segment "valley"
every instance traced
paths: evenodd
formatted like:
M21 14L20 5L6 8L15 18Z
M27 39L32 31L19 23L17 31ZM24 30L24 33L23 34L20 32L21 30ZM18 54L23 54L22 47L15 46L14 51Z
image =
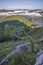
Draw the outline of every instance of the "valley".
M1 61L2 63L2 65L27 65L25 64L30 65L34 65L35 63L36 55L40 48L42 48L43 50L43 43L42 45L43 41L42 42L40 47L40 42L37 40L41 40L39 39L43 38L43 23L42 25L43 21L43 17L41 16L42 17L38 16L31 15L33 16L23 15L19 15L15 14L17 15L4 16L0 17L0 65L1 65ZM21 46L19 49L22 49L22 51L18 52L14 54L14 53L9 57L6 59L6 58L13 50L17 48L18 51L18 45L19 46L23 44L25 44L26 43L30 43L30 45L26 47L27 46L23 47ZM5 59L5 61L2 60ZM33 40L35 41L32 41ZM35 51L32 51L33 50Z

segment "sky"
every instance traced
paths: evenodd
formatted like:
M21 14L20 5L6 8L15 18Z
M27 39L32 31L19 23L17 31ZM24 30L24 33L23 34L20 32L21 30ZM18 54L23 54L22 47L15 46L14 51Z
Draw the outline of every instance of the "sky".
M43 9L43 0L0 0L0 9Z

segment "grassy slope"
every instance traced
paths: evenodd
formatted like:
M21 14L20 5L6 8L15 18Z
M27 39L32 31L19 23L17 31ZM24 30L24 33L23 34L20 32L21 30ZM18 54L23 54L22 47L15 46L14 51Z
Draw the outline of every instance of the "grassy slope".
M18 15L14 15L16 16L8 16L2 19L0 19L0 22L2 22L10 20L20 20L18 21L22 22L28 26L31 26L32 24L33 23L29 21Z
M37 40L43 37L43 25L42 27L36 28L30 31L29 34L31 36L36 40Z
M0 42L0 62L4 56L7 55L13 48L15 48L15 46L19 44L25 43L26 41L17 41L17 42L14 42L13 41L11 42L9 41L9 42ZM21 17L21 16L10 16L3 19L0 19L0 22L3 22L3 21L8 21L8 20L19 20L21 22L25 23L26 25L31 26L31 23L24 19L24 18ZM43 27L38 28L38 29L34 30L32 32L29 33L31 37L32 36L35 40L41 38L43 36ZM14 65L13 61L16 59L14 57L12 57L13 58L13 60L11 60L9 65ZM26 55L26 59L27 57L29 58L29 56L28 56L29 54ZM3 64L6 65L6 64ZM38 46L37 47L38 47ZM30 56L31 57L31 56ZM32 57L33 58L33 57ZM27 62L26 63L27 63ZM28 65L28 64L27 64ZM30 65L30 64L29 65Z
M19 41L21 40L18 41L14 42L16 41L12 41L0 42L0 61L1 59L1 58L5 56L6 55L18 45L24 43L26 43L26 41Z

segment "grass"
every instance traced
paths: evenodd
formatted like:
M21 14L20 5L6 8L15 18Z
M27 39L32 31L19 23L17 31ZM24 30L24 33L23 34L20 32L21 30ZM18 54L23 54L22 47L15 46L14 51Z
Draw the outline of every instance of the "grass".
M33 65L35 60L35 54L31 54L28 52L21 52L23 53L19 52L21 53L17 53L11 57L9 58L13 60L10 60L10 63L8 64L13 65ZM18 58L18 59L17 60L17 58Z
M35 61L35 54L33 53L31 54L28 49L27 51L23 52L17 53L8 58L9 62L8 64L7 63L3 63L3 65L28 65L33 65ZM7 55L9 52L10 54L10 50L11 52L17 45L22 44L28 42L24 40L25 41L15 41L17 42L13 41L0 42L0 61L1 61L3 57ZM36 44L35 45L35 50L37 50L39 46ZM31 51L31 50L30 49L30 51Z
M14 54L10 57L8 58L9 62L10 63L3 63L3 65L34 65L36 56L36 54L35 54L39 48L40 48L38 44L34 44L35 48L35 53L30 53L31 49L31 47L29 52L29 48L31 46L29 46L27 51L25 52L23 52L21 53L22 52ZM19 40L17 41L11 40L13 41L9 40L11 41L0 42L0 62L3 58L4 57L12 51L16 46L20 44L27 43L27 40L22 40L24 41Z
M25 52L20 53L22 52L18 53L17 53L13 55L9 58L9 64L5 63L2 65L34 65L35 59L35 55L37 54L33 53L31 53L33 54L29 53L29 49ZM2 60L4 56L6 56L9 52L10 54L10 50L11 52L17 45L22 44L27 42L27 40L22 40L24 41L19 40L15 41L13 40L9 40L11 41L0 42L0 62ZM9 16L2 19L0 19L0 23L3 22L11 20L20 20L18 21L22 22L28 26L31 26L32 22L28 21L22 17L17 15L18 16ZM34 38L34 40L36 40L42 37L43 35L43 27L39 27L39 29L33 30L34 31L28 34ZM40 48L38 44L34 44L35 48L35 52L38 52L36 51ZM20 28L21 29L19 26L18 30ZM31 52L31 49L30 50Z
M11 50L15 48L15 46L19 45L20 44L27 42L25 41L15 41L17 42L13 41L7 41L5 42L0 42L0 57L2 57L9 53Z
M33 37L35 41L36 40L37 40L43 37L43 26L41 26L41 27L33 29L33 31L29 32L29 35Z
M16 16L8 16L2 19L0 19L0 23L3 22L11 20L20 20L18 21L22 22L28 26L31 26L33 24L31 22L18 15L14 15Z

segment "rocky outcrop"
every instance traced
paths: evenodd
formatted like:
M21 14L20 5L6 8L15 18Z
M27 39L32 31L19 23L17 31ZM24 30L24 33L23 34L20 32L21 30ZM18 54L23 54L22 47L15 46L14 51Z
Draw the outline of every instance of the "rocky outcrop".
M37 54L36 62L35 65L43 65L43 50L40 49L40 50Z

